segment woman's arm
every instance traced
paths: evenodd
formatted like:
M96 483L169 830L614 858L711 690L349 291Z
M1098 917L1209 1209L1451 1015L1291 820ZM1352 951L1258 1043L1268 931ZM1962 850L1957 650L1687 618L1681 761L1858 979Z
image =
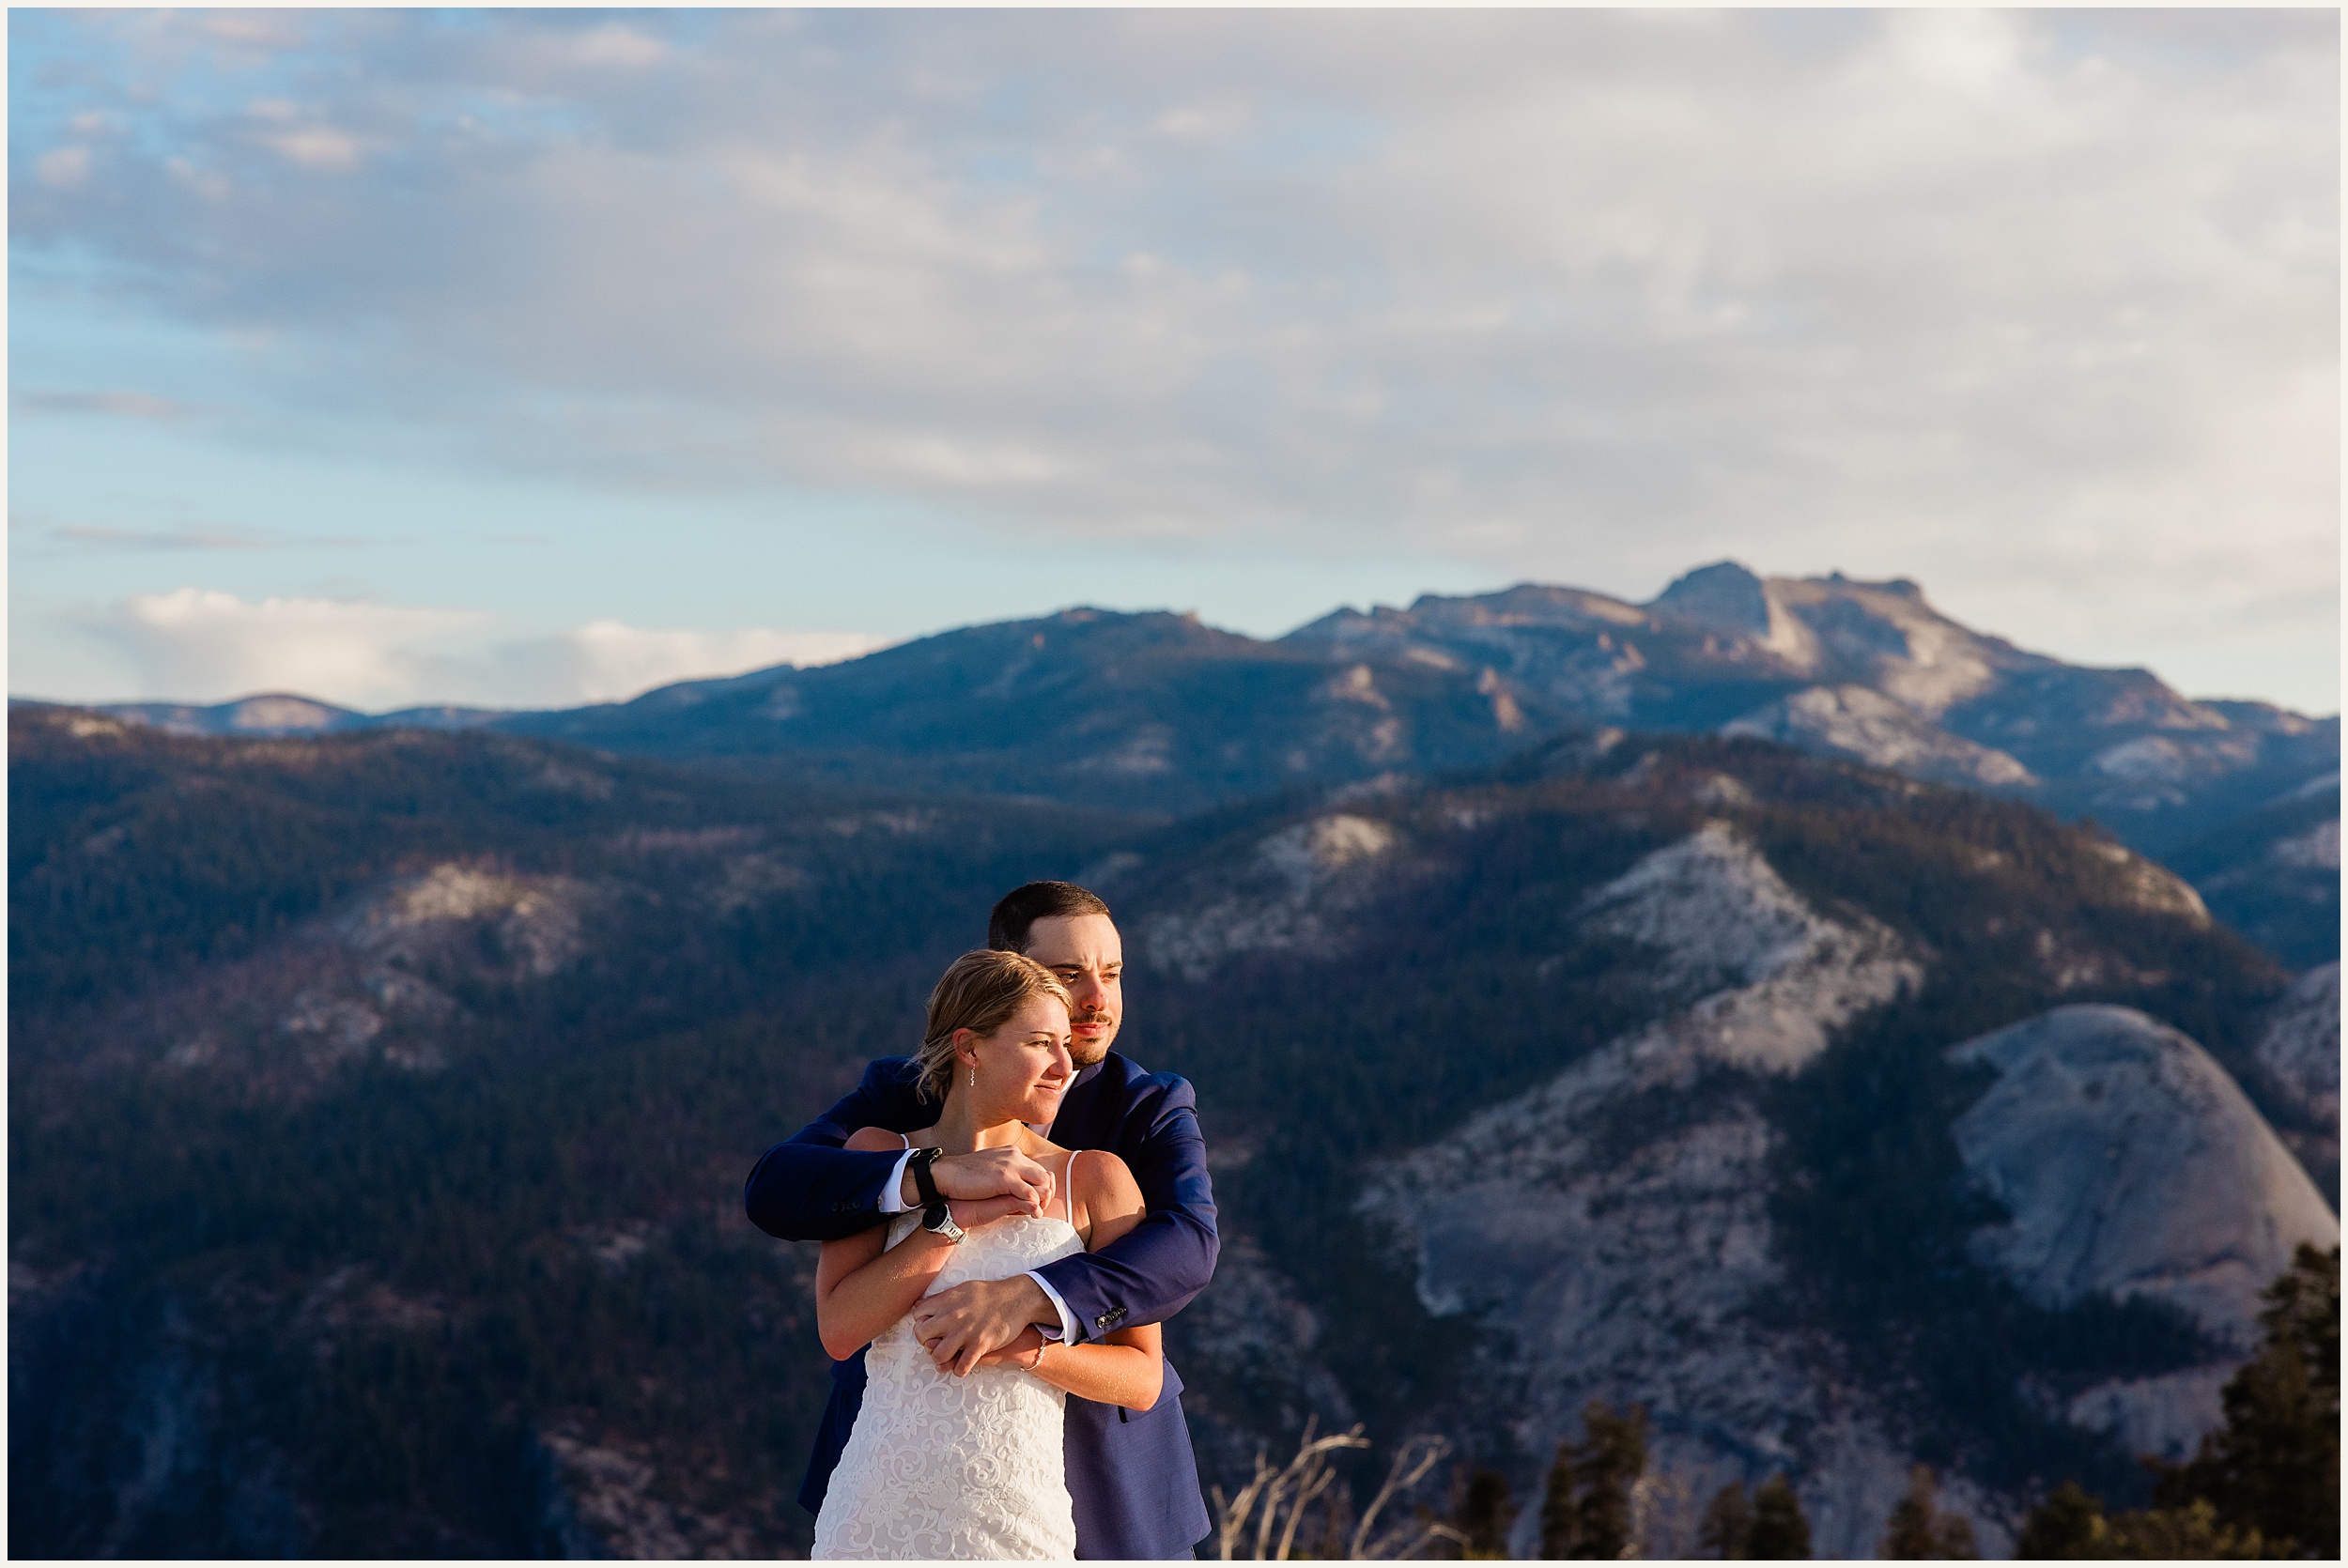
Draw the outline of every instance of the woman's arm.
M1112 1333L1100 1340L1076 1346L1038 1341L1038 1349L1019 1362L1044 1381L1081 1398L1143 1412L1153 1407L1163 1389L1164 1367L1160 1327L1151 1324ZM1141 1221L1146 1207L1139 1187L1121 1159L1108 1151L1081 1151L1072 1158L1069 1176L1076 1200L1085 1211L1087 1250L1100 1250L1132 1231Z
M942 1268L953 1244L919 1227L896 1248L886 1247L887 1225L875 1225L849 1237L824 1242L819 1260L815 1289L819 1334L826 1353L836 1360L845 1360L913 1307ZM879 1152L905 1146L899 1134L864 1127L846 1139L846 1149L861 1152Z
M1039 1340L1037 1349L1016 1361L1043 1380L1078 1397L1143 1413L1153 1407L1163 1389L1164 1366L1160 1326L1154 1324L1115 1332L1104 1340L1074 1346Z

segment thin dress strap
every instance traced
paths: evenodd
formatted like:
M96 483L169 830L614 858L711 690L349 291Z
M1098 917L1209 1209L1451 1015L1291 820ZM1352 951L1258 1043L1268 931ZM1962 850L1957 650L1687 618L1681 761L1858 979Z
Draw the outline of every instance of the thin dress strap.
M913 1146L910 1143L909 1135L901 1132L900 1136L904 1147L909 1149Z
M1066 1196L1067 1219L1072 1228L1075 1228L1074 1224L1074 1161L1081 1151L1073 1151L1066 1169L1066 1178L1068 1190Z

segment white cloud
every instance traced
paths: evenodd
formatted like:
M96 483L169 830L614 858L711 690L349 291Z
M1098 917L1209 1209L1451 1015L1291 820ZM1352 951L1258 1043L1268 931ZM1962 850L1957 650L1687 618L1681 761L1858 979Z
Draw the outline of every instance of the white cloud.
M76 189L87 179L91 161L88 149L82 146L63 146L42 153L35 161L36 175L43 184L62 190Z
M210 702L264 691L293 691L347 705L365 707L401 699L427 671L430 644L477 627L480 616L457 610L381 606L327 599L269 597L254 603L220 591L185 587L172 592L134 595L90 625L127 653L138 672L145 697Z
M718 632L640 628L605 619L547 637L500 638L491 617L472 610L379 605L326 598L266 598L252 602L223 592L188 587L169 592L138 594L84 625L129 658L140 689L115 698L210 702L283 690L369 711L447 701L505 707L562 706L623 699L672 681L737 673L780 664L817 665L855 656L880 645L882 639L851 633L756 628Z
M670 51L663 41L620 23L609 23L593 27L579 37L574 47L574 57L580 65L642 69L657 65L669 58Z
M272 14L232 38L269 81L211 100L197 77L217 22L193 12L63 22L116 79L187 84L150 100L73 100L18 136L37 168L92 111L139 130L108 145L105 180L20 186L12 215L22 250L97 255L160 316L276 342L281 406L443 438L472 461L616 484L751 494L776 484L901 500L961 526L1024 540L1113 539L1346 555L1434 547L1503 575L1644 592L1714 556L1909 576L2029 641L2033 592L2083 585L2095 637L2151 651L2181 622L2248 618L2338 571L2339 20L2323 12L727 12L582 20L541 12ZM347 171L332 181L286 168L288 156ZM255 93L282 116L257 140Z
M19 390L10 392L11 411L39 415L100 415L165 421L184 418L196 411L184 403L131 390L85 392Z
M313 169L341 172L357 167L362 147L356 139L330 126L308 126L261 139L291 162Z
M548 638L507 643L492 653L484 674L506 705L561 705L622 699L672 681L736 673L785 664L812 667L857 656L881 645L884 639L853 633L784 631L758 628L714 633L639 628L610 619L595 621Z

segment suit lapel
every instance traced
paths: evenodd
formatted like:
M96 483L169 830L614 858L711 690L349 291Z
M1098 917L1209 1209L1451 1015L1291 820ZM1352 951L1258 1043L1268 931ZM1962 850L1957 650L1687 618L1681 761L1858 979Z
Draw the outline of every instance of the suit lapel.
M1097 1102L1106 1060L1080 1068L1063 1100L1048 1135L1052 1143L1069 1148L1099 1146L1095 1131L1099 1121Z

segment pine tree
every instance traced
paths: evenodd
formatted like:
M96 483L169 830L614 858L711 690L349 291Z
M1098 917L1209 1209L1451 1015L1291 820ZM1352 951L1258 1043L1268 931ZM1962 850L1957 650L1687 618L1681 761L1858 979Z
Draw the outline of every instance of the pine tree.
M1570 1558L1576 1536L1572 1477L1572 1444L1561 1440L1550 1469L1541 1504L1540 1526L1541 1544L1540 1556L1543 1560L1555 1560Z
M1760 1487L1753 1496L1752 1524L1747 1536L1745 1556L1753 1560L1806 1560L1812 1556L1811 1531L1798 1497L1787 1479L1781 1473Z
M2256 1355L2237 1372L2223 1392L2226 1424L2204 1437L2194 1458L2182 1467L2160 1467L2155 1504L2162 1510L2184 1510L2196 1499L2210 1502L2220 1524L2236 1533L2255 1531L2280 1549L2328 1552L2338 1544L2340 1526L2340 1247L2324 1253L2303 1243L2291 1268L2268 1288L2261 1320L2267 1333Z
M1707 1509L1699 1537L1699 1545L1723 1560L1743 1560L1748 1556L1747 1545L1752 1525L1752 1507L1742 1483L1733 1483L1717 1493Z
M1978 1556L1970 1522L1960 1515L1938 1513L1936 1478L1929 1466L1918 1465L1912 1468L1908 1492L1892 1512L1879 1551L1882 1558L1897 1560L1970 1560Z
M2020 1560L2081 1560L2105 1555L2101 1548L2108 1544L2109 1530L2100 1500L2074 1481L2065 1480L2044 1502L2031 1512L2016 1541L2016 1555Z
M2182 1508L2159 1508L2106 1516L2100 1500L2073 1482L2066 1482L2030 1514L2016 1543L2016 1555L2020 1560L2255 1560L2292 1554L2268 1549L2258 1530L2234 1530L2219 1523L2215 1508L2205 1499L2197 1499Z
M1468 1475L1461 1499L1454 1513L1454 1526L1468 1538L1462 1548L1463 1555L1470 1560L1502 1560L1507 1557L1507 1533L1517 1512L1506 1478L1498 1470L1478 1467Z
M1583 1410L1584 1437L1581 1443L1561 1442L1552 1468L1542 1513L1542 1556L1552 1559L1616 1560L1631 1544L1631 1490L1645 1469L1646 1455L1646 1412L1640 1407L1619 1415L1594 1399Z
M2336 1547L2339 1529L2340 1247L2325 1253L2302 1244L2292 1267L2265 1291L2264 1341L2224 1390L2225 1424L2204 1437L2195 1457L2182 1467L2147 1460L2157 1476L2154 1509L2106 1516L2101 1501L2068 1481L2028 1516L2016 1548L2021 1558L2219 1559L2325 1554Z

